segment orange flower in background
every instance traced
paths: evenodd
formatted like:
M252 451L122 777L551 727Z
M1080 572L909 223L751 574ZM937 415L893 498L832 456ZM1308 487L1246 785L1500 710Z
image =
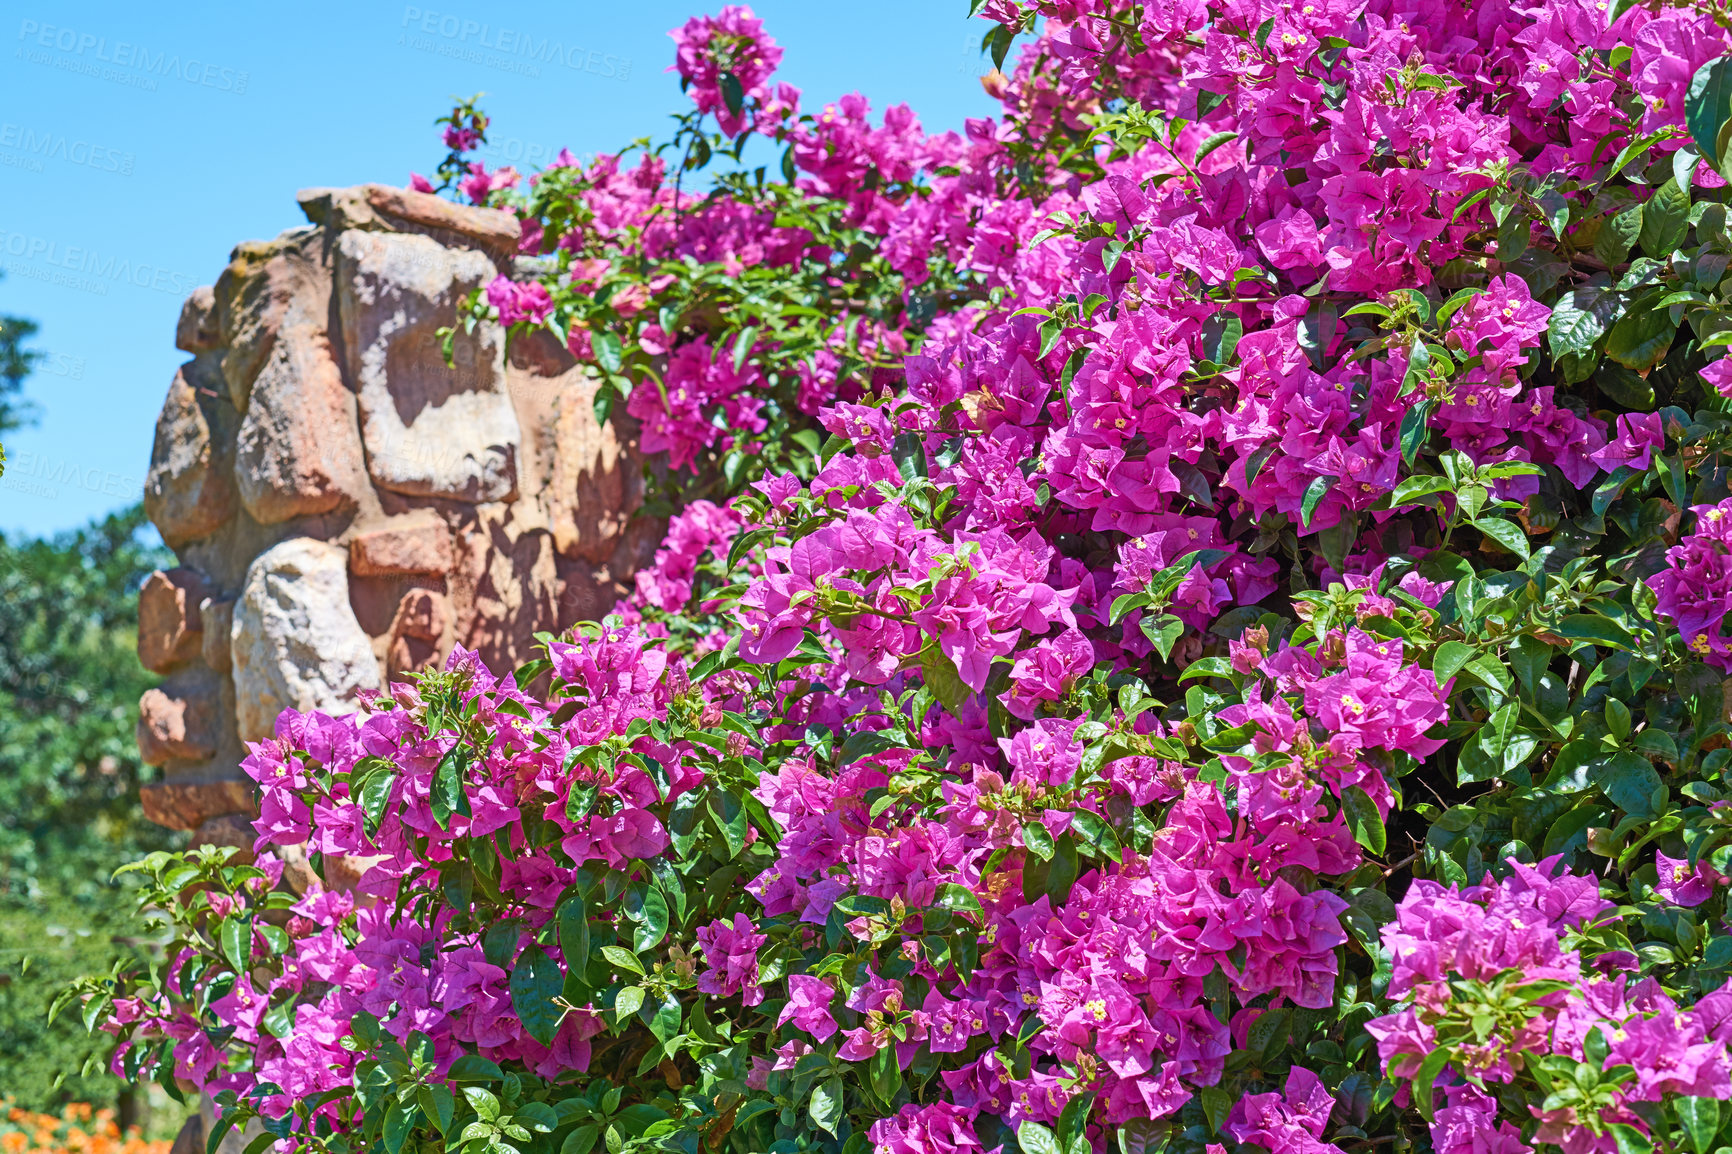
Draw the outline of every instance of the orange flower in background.
M5 1107L5 1120L0 1122L0 1154L167 1154L172 1144L169 1140L146 1141L136 1127L122 1133L114 1119L113 1110L97 1110L87 1103L73 1103L64 1108L60 1116L30 1112L14 1106Z

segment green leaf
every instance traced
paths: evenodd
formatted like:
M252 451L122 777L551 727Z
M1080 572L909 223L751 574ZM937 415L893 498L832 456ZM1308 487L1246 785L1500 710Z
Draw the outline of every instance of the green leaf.
M612 331L601 330L592 333L591 346L598 364L610 374L619 374L622 370L623 347L620 337Z
M1641 235L1643 222L1643 205L1635 204L1613 215L1604 221L1595 240L1594 253L1609 267L1616 267L1624 264Z
M616 994L613 1007L617 1019L622 1023L628 1018L637 1013L644 1003L646 995L643 986L623 986Z
M515 1107L515 1118L533 1132L550 1133L559 1126L558 1116L552 1106L542 1102L530 1101Z
M1415 1105L1428 1123L1434 1119L1433 1100L1436 1080L1449 1061L1450 1051L1447 1047L1439 1046L1429 1053L1412 1079L1412 1098Z
M451 1080L460 1082L469 1081L481 1082L500 1081L505 1076L497 1064L477 1054L463 1054L452 1063L448 1076Z
M814 1124L820 1129L833 1136L837 1136L837 1128L843 1114L845 1090L840 1077L831 1077L814 1088L808 1106L809 1114Z
M1650 1154L1655 1149L1652 1140L1645 1134L1634 1126L1624 1123L1613 1123L1608 1128L1617 1146L1619 1154Z
M566 966L573 972L581 974L587 965L591 950L590 930L586 904L581 896L572 895L559 906L557 930L559 944Z
M665 1045L678 1034L683 1012L678 1000L671 992L663 998L649 1019L648 1024L652 1034Z
M1198 1096L1211 1132L1218 1135L1229 1115L1235 1100L1234 1096L1219 1086L1209 1086L1200 1090Z
M1050 861L1055 851L1055 843L1051 833L1039 820L1027 822L1022 828L1024 848L1043 861Z
M1211 153L1233 140L1238 138L1239 134L1234 131L1222 131L1211 134L1199 145L1193 162L1199 162Z
M1400 428L1400 444L1404 463L1411 468L1429 439L1429 420L1438 403L1429 399L1423 399L1413 405L1403 417Z
M596 1143L600 1133L599 1123L587 1123L574 1129L564 1140L560 1148L560 1154L590 1154Z
M1720 1109L1718 1100L1703 1097L1681 1096L1674 1102L1677 1114L1696 1154L1709 1154L1720 1126Z
M922 675L925 683L942 704L953 711L961 708L973 694L962 680L953 661L940 650L936 641L931 641L921 649L919 656Z
M1341 799L1342 811L1349 829L1358 843L1374 854L1382 855L1387 847L1387 835L1384 823L1375 804L1364 790L1356 785L1346 787Z
M657 945L666 934L669 923L669 912L665 898L658 888L650 886L644 894L642 909L642 919L637 923L633 937L634 952L641 954Z
M1496 518L1490 518L1473 521L1474 527L1525 562L1530 556L1530 549L1526 533L1516 523Z
M251 953L252 923L250 916L231 915L223 920L218 934L223 956L237 974L245 972L249 965Z
M1669 178L1644 205L1640 242L1643 249L1649 256L1659 260L1665 259L1679 246L1687 229L1690 204L1688 193L1681 189L1675 180Z
M722 71L718 86L728 112L733 116L737 117L741 115L744 107L745 93L741 80L732 70Z
M611 946L602 946L600 951L604 958L619 970L643 976L645 971L641 962L632 952L621 947Z
M413 1130L419 1111L407 1108L400 1102L393 1102L387 1112L383 1128L384 1147L388 1154L399 1154Z
M1669 308L1647 307L1630 312L1614 325L1606 342L1606 356L1630 370L1640 371L1652 369L1664 358L1677 332L1677 327L1671 318Z
M1322 475L1313 479L1304 492L1301 505L1301 524L1303 528L1309 529L1312 516L1316 509L1338 478L1333 475Z
M999 24L989 35L989 47L995 70L1002 71L1004 61L1016 34L1016 30L1011 25Z
M431 782L429 803L431 814L441 829L447 829L454 813L466 813L468 809L463 780L469 764L470 750L460 739L441 759L436 768Z
M1563 618L1554 631L1559 635L1574 642L1586 642L1611 648L1629 650L1634 648L1636 642L1629 632L1616 622L1602 616L1591 614L1572 614Z
M928 474L928 467L922 435L914 432L905 432L897 435L894 439L892 449L892 459L904 481L912 481L918 478L925 478Z
M1162 614L1157 616L1144 616L1139 622L1139 629L1153 645L1163 660L1168 658L1174 645L1185 629L1182 619L1172 614Z
M1447 681L1469 662L1477 656L1478 651L1472 646L1461 642L1449 641L1439 646L1434 656L1432 668L1435 676L1440 684Z
M558 966L540 946L532 944L523 951L509 975L509 986L513 1008L529 1034L543 1045L551 1045L563 1013L553 1001L563 993L563 976Z
M1603 284L1590 284L1578 287L1562 297L1554 307L1548 326L1548 339L1554 362L1564 357L1586 355L1622 314L1622 300L1620 294Z
M1064 1154L1053 1130L1044 1125L1033 1122L1025 1122L1016 1130L1017 1141L1024 1154Z
M939 886L936 903L939 908L957 912L976 914L983 914L983 909L978 899L972 892L962 885L946 882Z
M360 800L366 832L370 838L378 831L391 795L392 788L397 779L397 772L393 769L372 773L366 780L360 791Z
M1693 76L1685 101L1686 124L1700 154L1716 167L1720 165L1719 136L1732 111L1732 59L1722 56L1700 67Z
M1654 812L1652 801L1655 791L1664 785L1661 778L1647 759L1631 752L1619 752L1596 766L1593 776L1595 784L1608 799L1631 816L1648 816Z

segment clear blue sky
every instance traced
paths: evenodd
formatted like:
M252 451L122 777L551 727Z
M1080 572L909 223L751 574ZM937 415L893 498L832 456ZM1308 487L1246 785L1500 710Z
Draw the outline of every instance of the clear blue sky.
M523 169L567 145L580 155L613 150L637 136L666 135L667 114L682 106L667 31L692 14L722 5L644 0L623 3L315 0L289 5L134 4L20 0L0 19L0 313L31 317L42 325L34 345L49 356L26 387L40 407L40 425L4 437L9 463L0 485L0 532L52 533L137 500L148 461L154 421L181 355L171 342L181 301L193 287L214 282L234 244L302 223L293 193L304 186L406 181L410 170L429 171L443 152L431 123L456 95L485 90L497 165L513 159ZM966 19L967 0L878 0L859 6L812 0L762 0L753 6L786 51L780 76L803 89L809 109L855 89L882 107L906 100L930 130L961 127L964 119L994 111L978 84L982 22Z

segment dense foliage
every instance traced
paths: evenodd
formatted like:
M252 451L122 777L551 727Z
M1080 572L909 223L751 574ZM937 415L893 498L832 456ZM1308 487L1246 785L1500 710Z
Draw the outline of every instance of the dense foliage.
M534 272L487 287L469 317L551 329L625 398L678 506L666 544L618 616L547 641L545 658L500 678L466 654L344 717L287 714L245 764L261 788L260 842L375 859L356 892L286 893L273 859L154 855L136 868L173 937L161 966L84 985L84 1015L123 1039L120 1070L204 1090L284 1149L621 1154L624 1150L1065 1154L1219 1150L1716 1151L1732 1124L1729 735L1732 514L1726 142L1732 86L1724 12L1596 1L1166 0L980 0L997 60L1028 31L1013 73L988 76L1006 116L933 137L903 108L874 124L857 96L808 114L772 73L781 53L743 8L676 31L677 68L695 105L668 148L520 177L465 160L487 125L471 104L453 110L441 178L473 200L517 209ZM783 173L721 176L702 194L680 182L753 133L784 145Z
M122 1087L101 1068L107 1046L95 1046L73 1020L48 1025L46 1013L55 993L76 977L133 955L123 940L138 937L133 894L110 879L114 870L144 853L171 845L173 836L145 820L138 804L138 785L145 773L133 736L138 698L156 679L139 665L135 653L137 591L146 574L173 561L167 550L146 540L149 531L141 510L135 507L54 539L0 539L0 1093L26 1109L45 1110L70 1100L111 1102Z

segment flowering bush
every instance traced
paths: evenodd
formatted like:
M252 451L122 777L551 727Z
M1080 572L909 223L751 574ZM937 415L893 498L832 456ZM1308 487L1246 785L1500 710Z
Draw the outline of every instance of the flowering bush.
M546 640L546 655L509 674L464 653L345 717L285 714L244 765L261 789L259 841L367 866L353 892L284 889L280 862L208 849L139 863L171 938L158 968L85 984L85 1015L119 1037L118 1069L215 1095L225 1129L253 1123L284 1150L562 1154L651 1150L929 1154L1361 1149L1709 1154L1728 1140L1732 1029L1727 597L1729 261L1723 153L1732 89L1724 11L1547 0L1530 7L1378 0L977 1L997 64L1029 33L1011 73L988 76L1005 118L930 137L904 108L875 123L858 96L811 114L771 75L781 53L743 8L686 24L675 64L695 103L669 148L557 165L527 180L465 168L464 195L520 213L524 271L477 294L469 317L554 332L641 424L672 519L667 541L616 616ZM702 194L681 180L756 135L784 146L783 175L724 173ZM445 120L454 154L478 142L486 120L464 107Z

